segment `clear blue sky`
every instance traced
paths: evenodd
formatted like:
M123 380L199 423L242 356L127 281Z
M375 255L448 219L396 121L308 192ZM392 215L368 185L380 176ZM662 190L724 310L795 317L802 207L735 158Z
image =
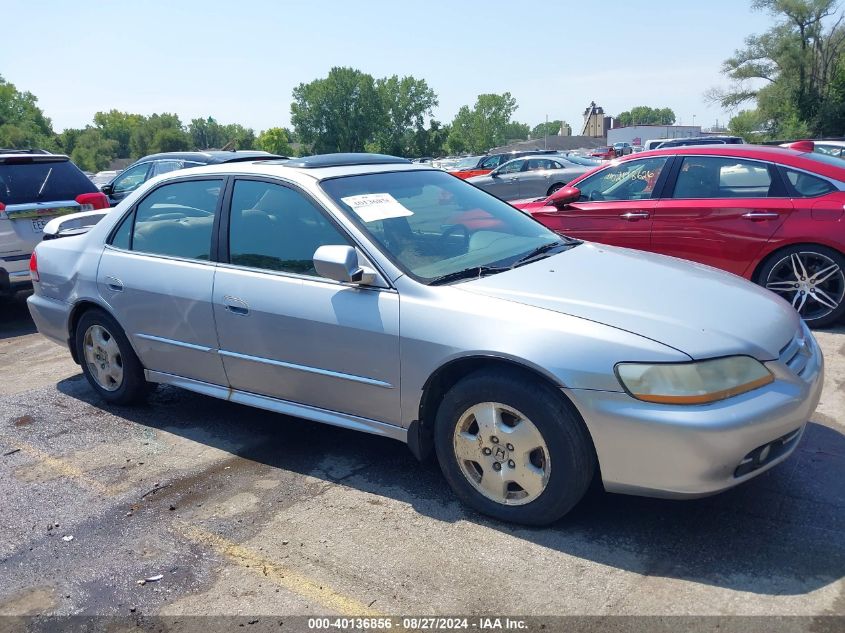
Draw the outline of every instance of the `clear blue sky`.
M720 72L721 62L743 43L744 36L769 28L772 17L750 10L750 0L607 0L598 3L591 0L308 0L155 0L110 2L86 0L3 0L0 9L4 45L0 45L0 76L35 95L57 130L89 124L96 111L114 108L137 113L174 112L184 121L209 114L222 123L238 122L258 130L289 123L292 87L325 75L333 65L352 66L376 77L409 74L425 79L440 97L436 117L448 123L463 104L472 104L479 93L511 91L519 106L514 119L534 125L545 119L563 118L577 128L591 99L613 115L637 105L673 108L680 122L709 125L729 114L705 103L701 95L708 87L726 83Z

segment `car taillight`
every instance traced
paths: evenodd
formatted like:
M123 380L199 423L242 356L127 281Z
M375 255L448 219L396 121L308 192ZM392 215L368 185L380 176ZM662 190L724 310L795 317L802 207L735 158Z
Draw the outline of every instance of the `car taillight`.
M94 193L86 193L78 195L75 199L78 204L82 207L81 211L88 211L98 209L104 209L109 208L109 200L107 196L99 191Z
M40 278L38 270L37 256L35 252L33 252L30 258L29 264L29 268L31 279L36 282L40 281Z

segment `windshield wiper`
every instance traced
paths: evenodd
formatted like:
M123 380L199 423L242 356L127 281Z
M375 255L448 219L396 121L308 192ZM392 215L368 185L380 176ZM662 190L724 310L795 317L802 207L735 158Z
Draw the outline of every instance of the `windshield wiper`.
M41 198L42 194L52 173L53 169L54 168L50 167L36 195L36 198Z
M480 278L485 275L493 274L511 269L504 267L476 266L446 274L431 280L428 285L441 285L464 279Z
M533 262L548 256L549 252L557 248L570 248L581 243L568 238L564 242L552 242L541 245L514 262L510 267L513 268Z

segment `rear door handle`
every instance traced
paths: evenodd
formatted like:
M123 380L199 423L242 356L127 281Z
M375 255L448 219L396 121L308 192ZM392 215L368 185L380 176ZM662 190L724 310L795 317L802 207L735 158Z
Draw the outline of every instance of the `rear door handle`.
M645 219L649 218L649 213L642 211L637 211L633 212L627 212L619 216L629 221L637 221L641 219Z
M112 290L118 292L123 291L124 287L123 282L119 279L115 277L109 276L105 277L107 287Z
M222 299L226 310L236 315L245 316L249 314L249 307L247 303L241 299L227 295Z
M753 212L748 212L742 215L743 218L753 221L759 221L779 218L780 214L776 212L759 212L751 211Z

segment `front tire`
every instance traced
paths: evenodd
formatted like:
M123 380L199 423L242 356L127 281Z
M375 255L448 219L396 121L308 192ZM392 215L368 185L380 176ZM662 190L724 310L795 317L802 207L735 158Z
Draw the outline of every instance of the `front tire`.
M435 445L439 463L447 481L460 500L478 511L501 520L537 526L552 523L567 513L585 494L594 476L596 464L593 446L587 430L579 416L556 390L519 371L482 370L463 379L446 394L438 410L435 425Z
M793 246L778 251L768 259L761 269L757 280L760 285L774 292L792 304L810 328L821 328L829 326L840 320L845 312L845 256L837 251L820 245L809 244Z
M549 189L547 193L547 197L550 196L559 190L562 189L564 185L560 183L554 183Z
M124 405L135 403L143 400L149 392L149 386L144 377L144 370L122 329L114 318L102 310L93 309L84 313L78 322L75 333L76 350L85 376L91 386L103 400L113 404Z

